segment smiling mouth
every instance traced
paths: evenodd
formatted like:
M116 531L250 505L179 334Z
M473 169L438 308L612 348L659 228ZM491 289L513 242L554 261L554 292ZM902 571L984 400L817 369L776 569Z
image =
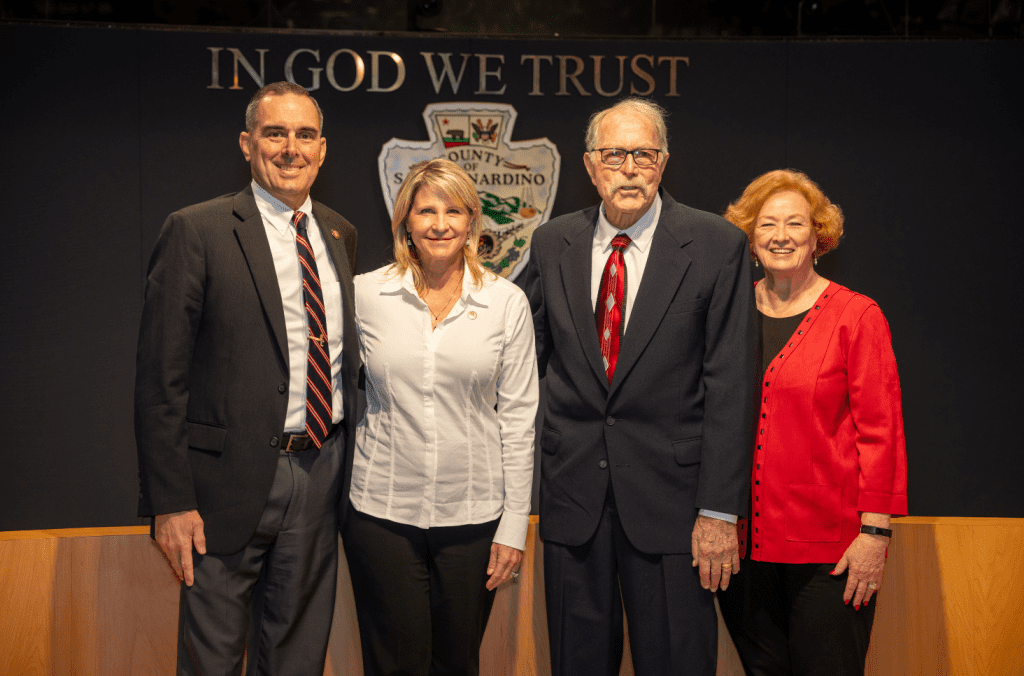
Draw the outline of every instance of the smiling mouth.
M787 254L794 253L796 249L780 248L772 248L768 250L774 254Z

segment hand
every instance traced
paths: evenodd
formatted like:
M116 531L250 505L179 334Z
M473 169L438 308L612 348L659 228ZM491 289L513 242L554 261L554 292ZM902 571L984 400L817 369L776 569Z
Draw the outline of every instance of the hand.
M719 589L727 589L731 575L740 572L740 560L738 552L737 524L707 516L698 516L693 530L692 543L693 566L699 566L701 583L702 587L713 592Z
M511 579L512 573L519 565L522 559L522 551L497 543L492 543L490 558L486 574L490 576L486 584L486 590L492 590Z
M200 555L206 554L206 546L203 521L197 510L192 510L155 516L156 541L179 582L184 581L189 587L194 583L192 554L193 546Z
M866 605L880 586L882 578L889 537L861 533L852 542L832 572L836 576L849 568L848 577L843 597L845 603L853 602L854 609L858 609L862 603Z

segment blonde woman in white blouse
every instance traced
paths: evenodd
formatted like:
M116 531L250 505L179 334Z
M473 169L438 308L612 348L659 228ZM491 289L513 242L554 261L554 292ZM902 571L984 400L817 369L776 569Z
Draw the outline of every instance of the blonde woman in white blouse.
M518 574L529 521L538 385L532 318L526 297L515 285L483 269L476 254L482 208L473 182L457 165L443 158L414 165L397 196L392 223L395 263L355 279L355 310L366 383L367 413L358 426L350 495L352 507L342 535L352 577L366 675L459 675L479 673L479 648L496 588Z

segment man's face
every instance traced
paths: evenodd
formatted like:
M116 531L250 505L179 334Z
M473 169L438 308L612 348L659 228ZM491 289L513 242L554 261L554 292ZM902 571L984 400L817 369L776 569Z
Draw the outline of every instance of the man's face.
M646 212L654 201L668 156L667 152L661 152L658 161L654 166L638 167L632 155L627 155L625 162L617 167L604 164L598 152L587 152L584 156L586 168L604 203L607 217L611 224L621 229L631 226ZM660 148L656 126L640 113L628 110L616 110L606 115L598 128L597 148L617 148L627 150Z
M320 121L315 105L308 97L288 93L283 95L264 97L257 108L256 126L252 133L242 132L239 141L243 154L250 163L253 179L272 195L294 209L298 209L305 200L326 156L326 140L320 134Z

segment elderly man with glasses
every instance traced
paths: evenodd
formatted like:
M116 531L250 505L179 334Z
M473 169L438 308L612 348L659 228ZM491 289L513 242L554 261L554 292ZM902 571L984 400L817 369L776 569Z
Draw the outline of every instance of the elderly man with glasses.
M663 109L646 99L629 99L593 115L587 134L584 163L603 203L553 220L535 232L529 265L520 279L533 310L540 373L547 376L547 409L541 436L542 460L540 520L553 675L618 675L623 649L623 605L627 616L634 671L639 676L715 673L718 633L712 593L739 571L735 517L746 511L756 392L754 300L746 237L720 217L676 203L659 185L669 157Z

